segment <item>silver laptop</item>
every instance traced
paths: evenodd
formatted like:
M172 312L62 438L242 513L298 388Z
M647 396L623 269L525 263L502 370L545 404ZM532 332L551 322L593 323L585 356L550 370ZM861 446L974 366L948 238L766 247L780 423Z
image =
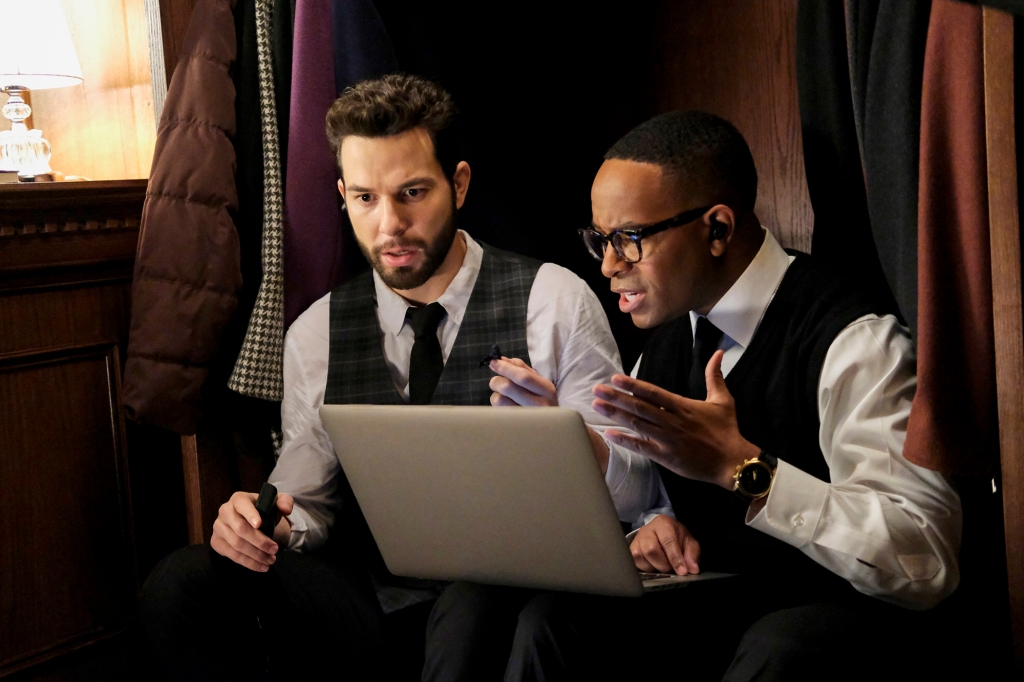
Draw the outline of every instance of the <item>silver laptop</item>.
M388 569L395 575L618 596L639 596L646 591L678 587L727 575L704 573L693 576L640 574L635 566L580 415L569 408L501 408L485 407L323 405L320 416Z

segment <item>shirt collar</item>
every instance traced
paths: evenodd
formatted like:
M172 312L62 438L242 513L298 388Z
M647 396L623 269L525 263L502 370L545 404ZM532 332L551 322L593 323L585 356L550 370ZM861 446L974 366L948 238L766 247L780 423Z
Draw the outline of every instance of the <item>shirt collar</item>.
M765 236L759 251L743 273L708 313L707 319L725 334L744 348L748 347L764 314L785 274L791 262L790 257L767 229L762 228ZM698 315L691 311L691 325L695 327Z
M447 314L455 323L460 325L478 276L482 261L482 247L465 232L458 230L466 242L467 250L460 269L446 290L437 300L445 309ZM385 284L374 269L373 274L378 312L378 318L383 332L395 335L400 333L405 322L407 311L412 306L403 298Z

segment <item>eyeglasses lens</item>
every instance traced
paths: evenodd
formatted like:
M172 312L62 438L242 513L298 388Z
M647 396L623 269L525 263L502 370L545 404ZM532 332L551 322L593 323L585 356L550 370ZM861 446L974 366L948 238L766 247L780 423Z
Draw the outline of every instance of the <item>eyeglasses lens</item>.
M613 237L613 244L616 248L617 252L626 263L634 263L640 260L640 253L638 243L632 239L625 236L620 233L616 233Z

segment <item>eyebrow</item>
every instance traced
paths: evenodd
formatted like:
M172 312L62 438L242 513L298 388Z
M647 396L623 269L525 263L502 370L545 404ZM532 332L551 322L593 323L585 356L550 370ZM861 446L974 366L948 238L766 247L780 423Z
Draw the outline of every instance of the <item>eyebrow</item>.
M397 189L400 192L408 188L419 185L427 185L432 187L437 185L437 180L428 176L423 176L411 179L401 184ZM346 193L350 192L359 194L364 193L372 193L372 189L356 185L346 186Z

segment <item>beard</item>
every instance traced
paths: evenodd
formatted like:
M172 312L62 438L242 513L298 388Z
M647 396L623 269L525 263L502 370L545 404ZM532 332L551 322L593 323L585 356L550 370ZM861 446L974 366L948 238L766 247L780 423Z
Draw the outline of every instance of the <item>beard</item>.
M359 248L384 283L390 288L396 290L410 290L422 286L434 275L447 256L457 234L455 201L453 196L450 212L440 233L430 242L420 239L408 239L398 238L369 249L359 242ZM424 256L423 262L417 267L412 266L390 267L384 265L381 256L384 251L412 247L422 249Z

